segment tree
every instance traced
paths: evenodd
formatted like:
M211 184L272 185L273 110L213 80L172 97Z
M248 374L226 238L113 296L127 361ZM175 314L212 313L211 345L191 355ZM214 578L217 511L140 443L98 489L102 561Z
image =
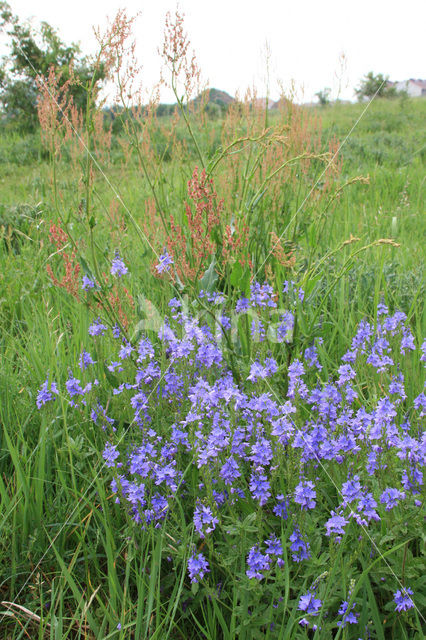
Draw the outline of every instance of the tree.
M320 105L324 106L330 103L330 98L329 98L331 91L330 87L326 87L315 94L318 98Z
M381 97L395 97L397 94L396 88L389 83L389 76L384 76L380 73L376 75L371 71L364 76L364 77L361 81L360 86L354 91L361 102L364 98Z
M104 76L102 65L95 68L88 56L82 55L79 45L73 42L68 46L61 41L55 29L44 21L37 32L32 26L21 24L18 17L14 15L7 2L0 2L0 32L4 32L8 37L9 55L4 57L0 64L0 108L7 123L22 129L31 130L37 126L37 78L46 77L52 65L59 72L61 85L65 84L73 73L75 80L70 86L69 91L76 106L84 112L86 104L86 89L94 79L97 88Z

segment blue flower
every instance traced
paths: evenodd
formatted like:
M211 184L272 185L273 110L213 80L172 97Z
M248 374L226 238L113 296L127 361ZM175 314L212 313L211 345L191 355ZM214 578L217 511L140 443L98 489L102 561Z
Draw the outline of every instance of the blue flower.
M81 388L80 380L75 378L71 372L70 371L70 376L68 380L66 381L65 385L70 397L72 397L76 395L82 395L85 393L85 389Z
M358 475L355 475L353 480L348 480L347 482L343 483L341 493L344 499L344 504L348 504L355 500L360 498L362 495L362 488L359 479Z
M392 509L397 505L399 501L405 499L405 494L395 488L389 487L391 488L386 488L383 492L380 497L380 502L386 506L386 511L390 511Z
M394 600L396 605L395 610L399 612L401 611L405 611L409 609L414 607L414 601L408 596L413 595L412 589L408 587L401 589L394 593Z
M224 481L226 485L231 485L235 479L242 475L241 474L238 464L232 456L224 463L221 469L220 474Z
M293 552L292 557L295 562L300 562L305 559L310 559L310 545L301 538L299 530L295 528L291 535L289 539L292 544L290 546L291 551Z
M112 261L110 272L112 275L120 277L124 275L128 272L128 269L125 264L121 257L120 257L118 252L116 252L115 257Z
M270 307L274 308L277 306L276 301L276 295L273 290L273 287L266 282L262 285L258 282L253 282L250 286L250 301L252 308L257 306L265 308L266 307Z
M240 313L247 310L249 308L250 302L247 298L243 297L239 299L238 299L236 303L235 310L236 313Z
M353 603L353 604L349 612L347 610L349 605L348 601L343 601L339 609L338 613L343 616L342 621L338 621L336 625L344 627L348 624L356 624L358 620L359 614L353 611L357 603Z
M298 609L304 611L308 614L310 614L314 616L318 615L320 609L322 605L322 601L315 597L315 593L310 591L306 594L301 596L299 602Z
M173 259L168 253L167 250L164 250L163 254L159 256L159 262L156 266L157 273L161 273L165 271L169 271L169 269L170 265L174 264Z
M176 298L172 298L169 302L168 305L170 308L177 309L181 307L182 306L182 302Z
M82 282L82 289L85 290L93 288L95 288L96 284L95 282L86 275L83 275Z
M404 327L403 334L401 341L400 353L404 355L405 355L405 350L407 349L411 350L415 350L415 348L414 337L410 330Z
M315 499L316 495L315 486L312 481L302 481L295 487L295 494L294 499L296 503L300 504L302 509L310 509L314 508L316 503L314 499Z
M304 356L304 358L307 363L309 367L315 367L319 370L322 370L322 366L320 363L318 359L318 355L317 350L315 345L313 345L305 349Z
M208 562L202 553L197 554L199 555L194 554L189 558L188 563L188 572L191 579L191 583L196 583L203 579L205 574L210 571Z
M388 308L383 302L380 302L377 307L377 316L383 315L387 315L389 313Z
M277 502L277 504L273 507L273 511L275 515L285 520L288 518L287 506L287 502L284 495L280 494L276 496Z
M119 358L123 360L124 359L129 358L134 349L130 343L128 342L124 342L126 343L122 344L119 353Z
M422 354L420 358L420 361L426 363L426 338L421 345L421 350Z
M340 376L337 382L337 384L339 387L353 379L356 375L355 371L354 371L350 365L341 365L338 370L339 376Z
M294 315L290 311L286 311L280 318L280 322L276 330L276 338L279 343L285 342L286 343L291 343L292 339L294 327Z
M83 349L82 353L80 354L79 363L80 368L83 370L87 369L89 365L95 364L95 362L92 358L90 354Z
M246 571L246 575L250 578L256 578L257 580L261 580L264 578L264 574L262 572L270 569L270 558L267 554L263 554L259 551L259 547L260 546L256 545L250 549L247 559L247 563L249 567Z
M37 408L39 409L46 403L55 399L53 395L54 394L58 395L59 393L56 383L52 381L49 388L48 376L40 389L39 389L36 402Z
M201 504L197 504L194 513L194 525L196 530L199 534L202 539L207 534L211 533L215 528L219 521L217 517L214 516L210 508L210 507Z
M251 335L256 342L262 342L265 338L266 334L265 329L263 322L259 319L258 318L252 320L250 329L251 333Z
M105 461L105 465L108 467L114 467L115 465L115 460L119 457L120 453L116 450L116 446L109 443L106 443L104 450L102 455Z
M102 325L100 318L97 319L97 320L90 325L88 331L89 335L94 336L104 335L105 331L106 332L107 328L108 327L103 324Z
M329 536L333 534L343 535L345 532L344 528L348 521L342 516L332 511L331 513L332 517L325 523L326 531L327 529L326 535Z
M267 501L271 494L270 489L270 484L265 475L261 473L252 473L249 486L251 492L254 498L258 499L261 506L263 506Z
M278 556L282 556L283 552L283 548L280 540L276 537L273 532L265 542L267 554L272 555Z

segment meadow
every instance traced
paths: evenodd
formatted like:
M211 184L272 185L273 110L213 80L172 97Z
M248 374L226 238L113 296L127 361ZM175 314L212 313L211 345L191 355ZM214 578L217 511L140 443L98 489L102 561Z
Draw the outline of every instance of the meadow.
M111 70L123 108L110 127L91 95L83 118L51 78L40 98L40 131L26 135L6 131L0 142L0 274L1 372L0 401L0 638L132 638L422 639L426 611L423 466L425 398L424 219L426 140L426 99L374 99L370 105L334 103L325 107L302 107L283 97L275 110L264 111L249 93L225 112L210 114L202 100L189 107L179 97L175 116L156 117L154 103L143 109L126 104L132 78L122 68ZM186 96L192 94L182 57L171 57L171 84L183 81Z

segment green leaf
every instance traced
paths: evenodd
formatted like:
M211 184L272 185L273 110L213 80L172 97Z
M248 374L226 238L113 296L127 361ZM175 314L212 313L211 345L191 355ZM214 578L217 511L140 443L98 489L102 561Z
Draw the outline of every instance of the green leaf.
M376 633L379 640L385 640L385 636L383 630L383 625L377 605L376 599L371 586L370 579L367 573L365 580L365 585L367 593L370 609L371 616L374 622L375 628Z
M250 281L250 270L246 267L242 267L241 263L238 261L233 265L230 277L230 283L233 287L237 288L243 292L244 294L248 295L249 291Z
M115 388L119 386L119 382L115 375L112 374L108 369L106 364L104 363L103 367L106 378L111 386Z
M323 276L324 275L320 274L319 275L309 278L308 280L303 286L305 293L306 297L311 294L314 288L320 281Z
M240 282L242 278L243 273L243 269L240 262L238 261L233 265L232 270L230 276L230 281L231 285L235 287L240 286Z
M264 189L259 194L253 201L252 199L252 201L247 208L249 212L252 212L259 202L263 197L267 190L266 188Z
M213 256L212 260L208 268L205 272L203 276L200 280L200 288L208 293L213 293L215 285L218 279L218 276L215 270L216 260L215 256Z
M93 272L90 266L85 259L81 256L80 255L79 260L81 265L84 273L86 275L95 283L95 285L94 289L99 291L101 288L97 282L96 277Z

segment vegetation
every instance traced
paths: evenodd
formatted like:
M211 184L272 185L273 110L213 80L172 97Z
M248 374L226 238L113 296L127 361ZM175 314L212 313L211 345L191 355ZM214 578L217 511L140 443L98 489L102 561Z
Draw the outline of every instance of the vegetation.
M365 98L382 97L388 98L397 96L396 88L389 83L389 77L380 73L376 75L370 70L362 80L358 89L355 90L359 100L361 100Z
M330 103L330 96L331 90L328 86L315 94L318 98L320 105L324 106Z
M8 36L9 56L4 58L0 73L0 103L3 113L2 126L23 131L33 131L38 126L37 105L37 97L38 91L37 78L47 76L51 67L55 67L60 87L68 87L75 105L84 112L86 103L87 88L93 83L93 90L100 87L100 83L104 76L104 71L101 65L93 65L87 56L82 55L78 44L73 43L68 46L61 41L56 31L46 22L42 23L40 29L36 30L29 25L21 24L17 16L13 14L10 5L3 1L0 5L0 32L4 32Z
M39 85L40 134L7 131L1 138L0 269L1 308L0 465L0 627L5 638L344 638L422 638L424 630L424 543L422 532L424 436L424 226L425 106L421 100L375 100L369 106L336 104L324 109L299 107L283 96L275 109L265 113L253 94L209 118L197 71L179 15L168 20L163 51L178 104L173 113L158 118L157 101L138 94L130 43L131 22L122 11L100 39L98 63L117 90L114 122L104 117L95 82L88 85L84 108L75 99L71 81L64 92L59 69Z

